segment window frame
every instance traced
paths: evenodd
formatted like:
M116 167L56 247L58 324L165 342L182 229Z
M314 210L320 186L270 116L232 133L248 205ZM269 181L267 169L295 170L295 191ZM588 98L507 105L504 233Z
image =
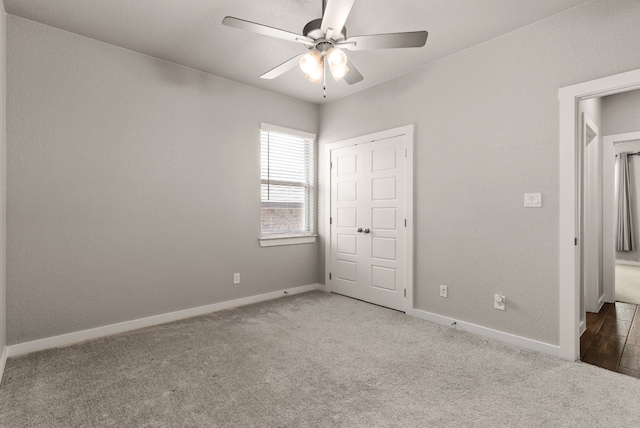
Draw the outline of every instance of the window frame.
M261 247L315 243L318 236L316 232L317 224L316 218L317 196L317 189L316 185L317 177L317 153L316 134L311 133L299 130L261 122L259 135L261 156L260 167L262 172L262 133L266 131L291 135L305 140L310 141L312 158L310 165L312 169L310 173L311 182L301 185L279 180L275 181L271 179L271 184L295 185L308 189L306 193L309 200L305 203L305 219L311 223L311 230L297 233L262 233L262 223L260 227L259 243ZM260 184L261 188L260 195L260 204L261 208L260 221L262 222L262 185L267 184L268 181L262 178L262 173L261 171Z

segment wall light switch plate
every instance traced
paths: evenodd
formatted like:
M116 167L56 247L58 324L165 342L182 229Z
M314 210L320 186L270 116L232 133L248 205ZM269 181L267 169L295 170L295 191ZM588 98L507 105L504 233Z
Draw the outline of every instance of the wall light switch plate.
M235 284L239 284L240 282L240 273L234 273L233 282Z
M524 196L524 206L527 207L541 207L541 193L525 193Z

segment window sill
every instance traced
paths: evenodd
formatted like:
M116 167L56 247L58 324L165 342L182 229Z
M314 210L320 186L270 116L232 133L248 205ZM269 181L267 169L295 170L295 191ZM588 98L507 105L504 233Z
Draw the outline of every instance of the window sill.
M285 235L279 236L275 235L271 236L262 236L258 239L261 247L267 247L287 245L293 245L315 243L318 235Z

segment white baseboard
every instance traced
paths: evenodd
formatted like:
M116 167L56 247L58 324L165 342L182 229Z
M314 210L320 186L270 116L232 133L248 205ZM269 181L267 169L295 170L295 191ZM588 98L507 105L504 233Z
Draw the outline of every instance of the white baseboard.
M319 288L320 284L311 284L278 291L213 304L174 312L149 317L90 329L61 335L13 345L6 347L3 356L3 362L8 358L43 350L66 346L80 342L138 329L166 323L251 304L315 290Z
M3 378L4 371L6 364L6 363L8 356L8 348L4 347L2 352L0 356L0 385Z
M428 321L447 326L451 326L455 321L457 329L463 331L482 336L510 344L556 357L560 357L560 347L558 346L545 343L481 326L457 320L417 309L413 309L413 316Z
M640 262L635 261L619 260L615 260L615 264L621 265L640 266Z

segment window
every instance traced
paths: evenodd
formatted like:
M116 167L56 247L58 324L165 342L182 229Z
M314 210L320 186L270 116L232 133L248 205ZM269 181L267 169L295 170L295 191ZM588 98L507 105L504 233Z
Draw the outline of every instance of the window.
M314 148L315 135L262 123L261 128L261 245L266 246L315 242L314 218L315 197L314 178Z

